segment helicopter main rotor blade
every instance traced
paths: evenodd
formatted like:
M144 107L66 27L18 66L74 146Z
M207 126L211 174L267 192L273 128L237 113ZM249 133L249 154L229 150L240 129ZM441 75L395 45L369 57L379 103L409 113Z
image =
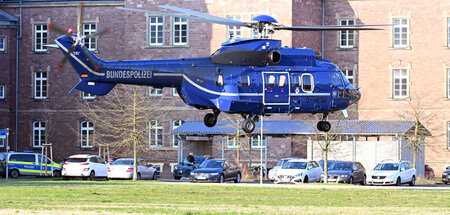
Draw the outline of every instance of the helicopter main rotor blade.
M88 58L90 64L92 69L95 71L97 71L100 67L96 62L95 60L90 54L87 50L88 49L84 46L82 47L81 48L81 49L86 57Z
M242 23L241 22L229 19L226 19L222 21L218 20L214 20L197 17L189 16L181 14L171 13L156 11L144 10L140 9L126 8L120 7L116 7L116 9L126 10L130 11L147 13L165 16L172 16L182 18L199 21L213 23L225 25L236 26L243 26ZM247 24L243 23L245 24L244 26L247 26Z
M384 30L381 28L374 28L376 27L380 27L391 26L393 25L385 24L381 24L379 25L336 25L316 26L274 26L274 30L281 30L302 31L333 31L352 30Z
M168 5L157 5L157 7L159 7L175 11L185 14L189 16L196 16L200 18L202 18L213 21L229 23L233 23L234 26L240 26L251 27L251 24L239 21L221 17L216 16L187 9L181 8L176 7Z
M72 39L74 38L72 34L60 27L52 24L53 23L49 23L48 25L48 29L51 31L53 31L60 34L66 35L72 38Z
M77 34L81 34L82 27L83 23L82 24L83 14L83 7L84 3L82 2L80 2L78 6L78 16L77 29L77 31L78 29Z
M76 46L77 45L72 45L70 49L68 51L64 56L64 57L57 66L57 69L61 71L62 71L62 68L65 64L70 56L71 53L75 50Z
M89 38L102 36L102 35L106 33L110 33L111 32L111 28L109 27L107 28L95 33L87 35L85 38Z

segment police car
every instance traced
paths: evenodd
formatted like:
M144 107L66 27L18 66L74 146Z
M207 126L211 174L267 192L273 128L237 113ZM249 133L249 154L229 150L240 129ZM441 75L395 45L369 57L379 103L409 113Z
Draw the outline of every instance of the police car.
M15 152L10 152L8 153L3 153L1 157L2 169L1 173L2 177L6 177L6 168L8 168L9 173L9 177L14 178L21 176L52 176L53 171L53 177L61 177L61 165L54 162L44 155L39 153Z

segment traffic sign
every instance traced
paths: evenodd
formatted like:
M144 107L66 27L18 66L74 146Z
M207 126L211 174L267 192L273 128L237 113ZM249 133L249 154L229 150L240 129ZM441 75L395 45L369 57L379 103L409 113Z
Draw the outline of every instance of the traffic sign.
M7 134L7 130L5 129L0 129L0 139L6 139Z

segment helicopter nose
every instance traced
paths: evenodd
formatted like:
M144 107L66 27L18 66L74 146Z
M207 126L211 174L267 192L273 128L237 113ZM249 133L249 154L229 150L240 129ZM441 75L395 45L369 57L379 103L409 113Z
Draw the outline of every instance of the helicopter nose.
M353 104L359 101L361 97L361 94L359 90L357 89L352 89L351 92L351 99L350 104Z

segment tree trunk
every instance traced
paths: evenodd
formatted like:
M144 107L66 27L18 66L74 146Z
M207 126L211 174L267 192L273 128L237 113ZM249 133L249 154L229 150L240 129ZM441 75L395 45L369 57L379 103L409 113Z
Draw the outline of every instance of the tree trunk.
M133 104L133 131L132 135L133 145L133 180L137 180L137 145L136 126L136 113L137 99L137 95L136 90L132 90L134 91Z
M328 152L329 148L328 150L329 143L328 136L328 132L325 133L324 154L324 183L328 183Z

